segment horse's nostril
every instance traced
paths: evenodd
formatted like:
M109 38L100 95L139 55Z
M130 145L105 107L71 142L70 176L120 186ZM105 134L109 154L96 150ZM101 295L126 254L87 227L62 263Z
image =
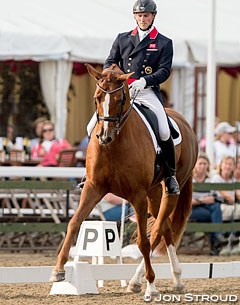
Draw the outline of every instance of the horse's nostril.
M109 144L112 140L112 137L108 137L104 138L103 137L99 137L100 144L104 144L105 145Z
M99 139L99 135L98 134L96 135L97 139Z

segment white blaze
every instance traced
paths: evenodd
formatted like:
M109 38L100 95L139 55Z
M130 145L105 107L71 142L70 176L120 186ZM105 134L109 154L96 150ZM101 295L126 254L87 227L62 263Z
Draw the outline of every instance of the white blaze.
M106 94L105 98L105 102L104 100L103 105L104 117L108 117L109 115L109 110L110 98L110 94ZM109 123L108 121L104 121L104 133L108 127L108 123Z

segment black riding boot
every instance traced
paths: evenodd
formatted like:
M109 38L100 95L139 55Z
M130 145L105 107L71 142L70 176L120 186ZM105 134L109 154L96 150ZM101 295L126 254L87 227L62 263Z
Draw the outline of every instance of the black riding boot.
M175 149L173 141L171 135L170 138L166 141L161 141L161 146L163 158L165 165L165 179L164 177L166 188L166 193L173 194L179 194L180 192L178 183L176 178L176 174L175 153Z

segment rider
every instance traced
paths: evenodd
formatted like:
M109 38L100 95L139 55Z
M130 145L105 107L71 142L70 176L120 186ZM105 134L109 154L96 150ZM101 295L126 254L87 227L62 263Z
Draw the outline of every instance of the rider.
M134 101L144 105L151 109L157 115L161 142L162 151L166 166L165 179L166 191L170 194L179 194L179 186L176 177L175 150L169 127L167 117L162 102L159 85L168 79L171 70L173 53L172 41L168 38L160 34L153 25L154 20L157 13L157 8L154 0L137 0L133 7L133 11L134 17L137 23L137 27L132 31L119 34L113 44L109 55L104 64L104 69L115 63L126 73L135 72L129 80L130 90L131 96L136 97Z

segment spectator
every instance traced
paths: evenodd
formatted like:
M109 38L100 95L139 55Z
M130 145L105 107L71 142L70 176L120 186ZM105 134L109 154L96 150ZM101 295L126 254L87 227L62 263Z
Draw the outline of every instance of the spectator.
M236 155L236 146L232 133L236 131L236 127L232 126L227 122L221 122L216 126L215 130L216 140L214 143L214 166L219 166L222 159L227 156L235 157Z
M123 199L111 193L109 193L104 196L104 197L100 202L98 205L101 207L102 211L104 216L107 221L121 221L122 209L122 205ZM125 209L125 213L124 217L127 217L129 210L128 206L126 204Z
M206 150L206 136L204 136L200 139L199 144L199 150L205 152ZM219 118L217 117L215 117L215 129L216 127L217 126L219 122Z
M217 192L218 197L221 198L222 202L221 206L222 214L222 218L224 222L240 221L240 205L236 203L236 191L234 190L228 191L230 190L222 190ZM229 156L228 157L224 157L221 162L219 168L219 172L213 176L212 181L212 182L221 183L234 183L235 181L234 175L235 161L233 157ZM226 246L228 247L223 248L220 254L225 255L231 254L230 253L232 245L230 244Z
M210 192L193 192L192 203L192 212L189 220L200 222L222 223L222 215L221 211L220 204L215 201L215 196ZM209 159L205 153L200 153L197 160L195 167L193 171L193 182L203 183L210 182L210 176L209 178L210 168L210 163ZM218 255L220 242L224 239L222 235L223 234L211 233L210 240L210 248L211 246L210 253L212 255Z
M43 123L48 120L44 117L40 117L38 118L33 122L33 126L35 134L35 138L34 138L30 140L30 144L31 150L35 144L39 144L41 142L41 138Z
M45 121L43 124L42 129L42 133L41 135L42 139L41 143L37 143L34 145L31 153L32 159L35 159L42 158L42 160L39 166L57 166L57 162L60 151L60 150L64 149L71 148L71 146L67 140L63 139L56 139L55 136L54 124L50 121Z
M240 156L240 122L237 122L237 128L236 133L237 131L236 140L237 150L236 155L239 156Z
M234 177L236 182L240 182L240 156L237 157L236 167L234 171ZM239 241L238 245L237 245L232 249L231 254L240 254L240 235L239 237ZM240 209L240 189L236 189L236 204L238 205L238 209ZM239 132L238 134L240 134Z
M3 147L6 152L6 154L9 154L11 149L15 148L14 147L15 141L16 136L15 138L15 133L14 126L12 124L8 124L7 127L7 131L6 136L7 137L3 138Z
M234 176L237 182L240 182L240 156L238 156L237 159L236 166L234 172Z
M15 138L16 138L14 125L10 124L8 124L7 127L7 134L6 138L9 142L9 146L12 147L15 142Z

